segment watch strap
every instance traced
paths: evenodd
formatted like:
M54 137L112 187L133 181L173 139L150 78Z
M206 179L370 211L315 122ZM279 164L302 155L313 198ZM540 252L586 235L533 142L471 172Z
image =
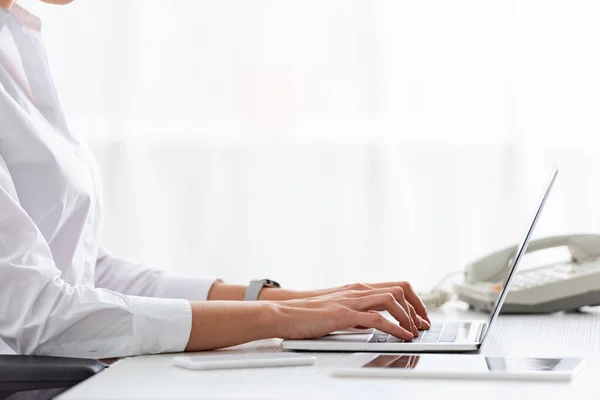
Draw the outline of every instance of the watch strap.
M277 282L267 279L262 279L258 280L252 280L249 284L245 292L244 301L253 301L258 300L260 293L264 287L269 287L278 288L281 286Z

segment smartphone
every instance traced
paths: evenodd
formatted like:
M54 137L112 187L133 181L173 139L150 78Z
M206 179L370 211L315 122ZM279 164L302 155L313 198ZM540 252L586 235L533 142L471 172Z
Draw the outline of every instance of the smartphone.
M289 366L306 366L316 364L316 357L309 355L284 352L274 352L272 353L252 353L216 354L197 356L177 356L172 359L172 364L178 367L195 370L235 369L244 368L282 367Z
M356 353L347 357L330 371L331 375L339 377L379 377L430 378L479 379L533 380L570 381L577 375L582 367L584 359L576 357L556 358L536 358L451 354L398 354L370 353Z

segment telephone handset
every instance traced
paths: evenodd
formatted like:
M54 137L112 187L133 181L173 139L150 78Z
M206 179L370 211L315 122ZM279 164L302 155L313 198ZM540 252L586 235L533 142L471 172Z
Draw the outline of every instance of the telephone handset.
M578 235L570 235L550 237L539 239L531 242L528 246L526 253L530 253L540 250L556 247L566 246L569 251L571 258L571 262L575 263L594 258L600 257L600 235L584 234ZM517 244L496 252L468 265L465 271L465 280L469 283L473 283L483 281L497 282L505 279L511 263L517 249Z
M569 260L516 271L501 311L503 313L542 313L573 310L586 306L600 305L600 235L590 234L571 235L548 237L533 241L528 245L527 254L542 250L559 247L567 247L570 256ZM484 257L466 266L464 273L464 281L454 284L452 292L436 289L423 297L428 306L438 306L449 299L454 292L458 300L465 301L473 308L489 311L494 307L516 251L516 246L511 246Z

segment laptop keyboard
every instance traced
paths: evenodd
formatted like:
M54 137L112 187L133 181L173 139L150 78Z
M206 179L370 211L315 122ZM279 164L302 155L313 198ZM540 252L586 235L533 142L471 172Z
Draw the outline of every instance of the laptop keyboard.
M461 323L447 323L443 324L433 324L429 330L423 330L419 331L419 335L410 341L403 340L383 332L379 331L374 331L368 341L370 343L451 343L455 341L459 330L461 327ZM468 330L470 327L470 323L462 324L464 329Z

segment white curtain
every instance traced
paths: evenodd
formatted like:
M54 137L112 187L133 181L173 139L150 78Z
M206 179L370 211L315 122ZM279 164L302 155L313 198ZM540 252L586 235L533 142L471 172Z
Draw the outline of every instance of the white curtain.
M354 281L409 280L425 291L442 276L491 251L520 240L555 160L562 169L535 235L600 231L600 162L598 156L600 125L600 3L594 0L579 1L283 0L80 0L64 8L21 0L22 4L41 16L54 76L72 128L84 136L97 156L105 185L105 242L117 253L175 273L216 275L233 282L268 276L296 288L335 285Z

